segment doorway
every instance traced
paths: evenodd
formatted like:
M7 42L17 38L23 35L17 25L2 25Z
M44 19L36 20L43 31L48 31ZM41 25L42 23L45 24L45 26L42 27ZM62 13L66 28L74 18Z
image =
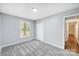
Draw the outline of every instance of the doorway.
M72 17L74 16L70 17L69 17L65 19L65 44L64 48L67 50L74 52L79 53L79 17L78 19L79 15L78 17L76 16Z

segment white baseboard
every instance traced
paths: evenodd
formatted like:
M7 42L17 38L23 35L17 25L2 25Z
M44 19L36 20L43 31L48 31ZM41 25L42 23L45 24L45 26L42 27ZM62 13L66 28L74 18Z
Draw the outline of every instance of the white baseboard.
M0 56L1 54L1 46L0 48Z
M39 41L41 41L53 46L63 49L65 48L63 47L61 47L57 45L49 43L49 42L42 40ZM38 40L40 39L36 39Z
M18 42L10 43L6 43L6 45L1 46L1 48L9 46L14 45L25 42L26 41L26 42L34 39L27 39L27 40Z

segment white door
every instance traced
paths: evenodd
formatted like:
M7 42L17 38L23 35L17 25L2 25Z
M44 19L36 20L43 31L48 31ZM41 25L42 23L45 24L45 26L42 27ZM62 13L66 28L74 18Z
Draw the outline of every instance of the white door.
M44 24L42 23L37 23L36 26L36 39L43 41L44 39Z

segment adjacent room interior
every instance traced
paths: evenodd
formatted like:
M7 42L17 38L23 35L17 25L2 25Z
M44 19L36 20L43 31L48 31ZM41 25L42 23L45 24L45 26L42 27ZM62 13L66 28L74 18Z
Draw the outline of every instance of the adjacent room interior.
M79 3L0 3L0 56L78 56L79 54Z

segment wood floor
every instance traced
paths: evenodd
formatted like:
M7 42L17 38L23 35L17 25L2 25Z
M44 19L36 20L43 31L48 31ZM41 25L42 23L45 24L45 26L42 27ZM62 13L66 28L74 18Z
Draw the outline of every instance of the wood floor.
M29 41L18 44L6 47L2 48L1 55L2 56L78 56L78 54L66 51L62 49L58 48L54 46L52 46L41 41L37 40L34 39L34 40Z

